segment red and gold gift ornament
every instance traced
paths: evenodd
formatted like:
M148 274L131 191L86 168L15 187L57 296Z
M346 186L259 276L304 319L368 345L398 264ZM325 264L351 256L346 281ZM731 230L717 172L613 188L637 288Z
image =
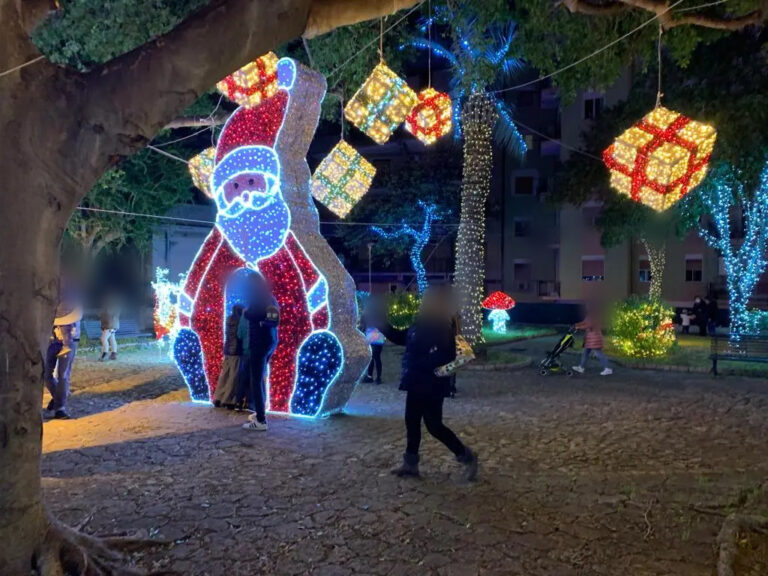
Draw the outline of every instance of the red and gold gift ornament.
M405 119L408 114L418 102L417 94L393 71L382 62L377 65L361 87L347 104L344 111L345 117L360 130L379 144L387 142L394 131Z
M705 178L717 134L715 127L692 120L681 114L659 106L622 134L603 153L603 159L611 174L610 184L619 192L658 211L666 210L687 194Z
M269 52L231 74L216 84L217 90L226 97L241 106L248 107L258 106L263 100L272 97L278 90L278 75L277 70L278 56L272 52Z
M188 169L194 185L208 196L212 198L213 194L210 187L210 180L214 167L216 151L214 147L209 147L189 160Z
M418 95L418 102L408 114L405 121L407 130L426 145L432 144L438 139L451 131L452 127L452 104L449 96L430 87L421 91Z

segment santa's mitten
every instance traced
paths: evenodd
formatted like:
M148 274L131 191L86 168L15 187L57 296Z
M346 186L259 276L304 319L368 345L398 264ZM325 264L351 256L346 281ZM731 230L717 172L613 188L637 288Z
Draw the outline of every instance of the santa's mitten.
M204 402L209 402L209 390L204 370L202 349L199 337L194 331L188 328L180 329L174 344L173 355L188 387L193 401Z
M316 416L320 409L325 392L341 372L343 364L343 354L342 347L337 337L331 332L325 330L313 332L304 342L298 352L297 380L290 403L291 413L308 416Z

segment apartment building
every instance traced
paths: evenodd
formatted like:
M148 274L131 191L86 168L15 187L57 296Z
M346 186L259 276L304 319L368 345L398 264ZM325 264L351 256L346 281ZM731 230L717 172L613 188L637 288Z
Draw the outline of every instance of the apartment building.
M601 211L601 204L595 201L579 206L555 206L550 200L560 162L566 160L581 147L581 135L600 117L601 111L629 97L630 79L626 74L605 92L584 91L571 104L561 107L555 91L551 87L531 86L530 90L516 94L516 117L529 145L529 152L522 161L498 151L493 189L488 212L488 291L502 289L521 302L550 301L573 302L595 297L610 301L620 300L630 295L647 293L650 283L650 263L643 245L636 240L608 249L602 247L596 223ZM727 299L723 266L716 253L693 231L684 238L671 240L667 246L663 291L664 298L674 305L685 306L697 295L716 294L721 301ZM758 303L768 295L768 286L765 282L758 289L756 296ZM739 227L735 226L734 242L739 242ZM585 157L584 162L598 161Z

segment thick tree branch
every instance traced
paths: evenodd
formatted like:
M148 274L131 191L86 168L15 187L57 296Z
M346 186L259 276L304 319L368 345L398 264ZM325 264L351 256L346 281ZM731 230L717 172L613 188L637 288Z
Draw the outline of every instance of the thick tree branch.
M340 26L346 26L392 14L402 9L411 7L424 0L370 0L366 1L354 0L314 0L311 5L308 21L302 36L308 39L324 34Z
M571 13L579 13L587 15L600 16L613 16L626 11L627 6L619 1L604 3L594 3L587 0L563 0L563 5L565 5Z
M652 0L619 0L604 2L593 0L563 0L563 4L567 7L570 12L596 16L614 16L629 8L636 8L656 15L663 28L668 29L680 26L689 25L721 30L739 30L750 25L757 24L763 21L763 14L759 9L742 16L735 17L694 14L679 16L669 9L669 5L666 1Z

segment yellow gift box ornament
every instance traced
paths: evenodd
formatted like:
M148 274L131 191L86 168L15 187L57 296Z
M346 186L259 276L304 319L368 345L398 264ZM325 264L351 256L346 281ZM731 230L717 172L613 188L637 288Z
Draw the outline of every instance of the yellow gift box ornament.
M603 159L611 174L610 184L619 192L658 211L664 211L682 198L703 180L706 174L717 133L714 127L693 120L679 113L658 106L633 126L620 135L603 153Z

